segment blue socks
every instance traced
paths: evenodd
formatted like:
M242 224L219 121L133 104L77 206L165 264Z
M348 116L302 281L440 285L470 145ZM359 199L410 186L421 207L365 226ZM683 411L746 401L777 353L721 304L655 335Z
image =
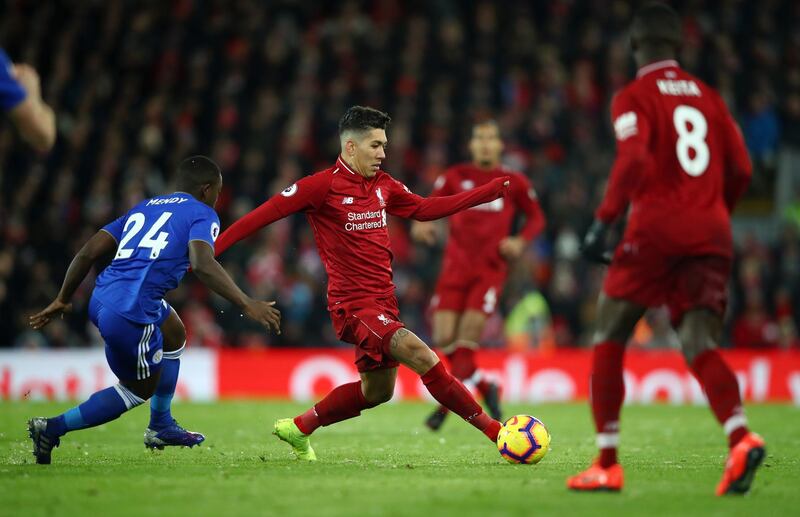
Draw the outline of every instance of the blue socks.
M123 413L130 409L145 402L120 384L118 384L95 393L87 400L78 406L69 410L58 417L48 419L47 430L59 437L71 431L100 425L116 419Z
M150 421L149 428L155 430L160 430L173 424L173 418L170 410L172 401L176 388L180 367L180 355L183 351L183 347L176 351L164 353L164 357L159 382L153 395L150 400Z

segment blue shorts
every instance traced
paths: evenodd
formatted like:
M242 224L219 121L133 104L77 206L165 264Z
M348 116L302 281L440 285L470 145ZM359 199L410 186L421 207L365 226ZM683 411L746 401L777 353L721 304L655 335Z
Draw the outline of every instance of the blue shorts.
M162 300L162 310L158 320L150 324L135 323L106 308L102 303L92 296L88 306L90 320L95 324L105 342L105 351L107 360L111 369L120 381L129 381L146 379L160 370L163 356L163 337L160 327L171 313L171 308L168 303Z

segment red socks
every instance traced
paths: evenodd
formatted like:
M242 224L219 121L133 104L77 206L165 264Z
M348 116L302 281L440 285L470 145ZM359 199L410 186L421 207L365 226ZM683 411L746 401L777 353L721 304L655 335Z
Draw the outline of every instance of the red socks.
M501 424L484 413L482 409L462 383L447 371L442 362L439 362L421 377L422 381L428 390L438 402L460 416L469 423L481 431L491 440L495 443L500 429Z
M617 462L617 449L619 441L619 415L624 400L623 361L625 348L622 343L607 341L594 345L590 385L591 406L597 433L597 444L600 451L600 465L606 469Z
M460 346L447 355L450 365L450 373L459 380L463 382L471 379L475 383L475 387L481 395L485 397L492 385L480 374L476 376L478 369L475 357L475 349L468 347ZM441 409L446 411L446 407Z
M337 422L359 416L362 410L370 408L376 405L366 400L361 389L361 381L338 386L323 399L303 414L295 417L294 421L302 433L308 435L314 432L318 427L330 425Z
M735 446L748 432L746 419L743 413L738 383L734 374L715 349L709 349L696 356L690 366L694 374L706 393L711 408L717 419L723 427L728 437L730 447Z
M475 359L475 352L472 348L459 346L447 355L450 365L450 370L453 376L462 381L471 378L477 370L477 365Z

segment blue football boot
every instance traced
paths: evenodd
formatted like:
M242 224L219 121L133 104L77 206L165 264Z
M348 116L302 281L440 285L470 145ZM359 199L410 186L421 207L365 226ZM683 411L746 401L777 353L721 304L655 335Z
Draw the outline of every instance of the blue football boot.
M144 434L144 445L149 448L162 450L167 446L179 446L192 447L201 443L205 440L205 436L199 433L188 431L183 428L173 419L172 424L159 430L152 429L148 427Z

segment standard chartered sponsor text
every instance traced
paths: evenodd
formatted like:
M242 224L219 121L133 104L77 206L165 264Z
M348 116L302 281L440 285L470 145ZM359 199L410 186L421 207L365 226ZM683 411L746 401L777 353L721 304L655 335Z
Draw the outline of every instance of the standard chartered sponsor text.
M345 231L352 231L367 230L385 227L386 225L386 219L385 210L379 211L353 212L348 212L347 215L348 222L344 224Z

